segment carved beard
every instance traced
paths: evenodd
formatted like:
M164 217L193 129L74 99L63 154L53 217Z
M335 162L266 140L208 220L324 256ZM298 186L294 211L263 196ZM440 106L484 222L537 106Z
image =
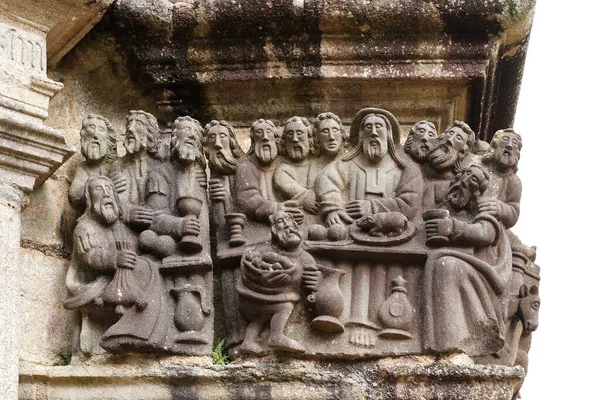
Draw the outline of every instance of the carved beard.
M101 221L107 225L111 225L115 223L118 219L118 213L116 204L113 200L108 197L96 202L93 206L94 213L100 217Z
M308 157L308 153L310 149L307 142L303 142L293 143L289 141L285 143L285 149L288 156L292 161L301 161Z
M363 151L367 157L371 160L375 160L380 159L386 154L388 149L387 142L383 140L379 137L370 137L365 139L363 142Z
M197 146L195 142L191 140L187 141L183 140L177 140L173 147L172 153L178 160L183 161L187 163L191 163L195 161L199 154Z
M222 175L232 175L235 173L237 166L237 159L233 155L230 149L226 148L227 149L216 150L212 149L207 151L208 161L211 171L216 172Z
M86 160L91 161L98 161L102 159L106 156L108 150L108 146L106 142L92 137L85 138L84 136L81 141L81 150L82 154Z
M520 157L520 151L517 149L513 149L511 150L505 149L500 152L500 149L496 150L496 154L495 158L497 163L503 167L508 168L516 168L518 164Z
M446 196L447 200L453 208L458 210L470 208L472 194L463 186L461 180L451 185Z
M293 227L284 228L280 229L276 232L277 241L279 245L282 249L292 249L296 248L300 245L302 241L302 237L299 229Z
M261 164L269 164L274 160L277 155L277 148L276 144L272 141L265 142L259 143L255 145L255 153L258 159Z
M134 154L139 152L146 148L146 144L140 140L140 133L135 131L129 131L126 136L124 146L128 154Z
M406 141L405 146L408 154L416 161L421 162L425 161L430 150L430 145L419 140L415 140L414 135L409 135Z
M439 170L444 170L449 168L453 166L457 161L459 157L457 151L446 141L438 144L431 149L426 157L434 169Z
M308 156L309 152L309 145L305 142L301 141L297 143L287 142L286 145L286 150L287 154L291 160L296 161L302 161Z

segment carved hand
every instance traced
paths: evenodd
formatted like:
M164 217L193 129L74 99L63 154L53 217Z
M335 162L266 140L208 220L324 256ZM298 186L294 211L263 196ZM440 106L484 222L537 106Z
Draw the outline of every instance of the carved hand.
M147 208L140 206L131 206L129 216L129 221L133 224L147 228L152 224L154 216L153 211Z
M311 291L316 292L321 278L321 274L316 265L308 265L304 267L304 270L302 275L302 279L306 288Z
M218 178L214 178L209 180L209 194L212 202L224 202L226 195L226 190L224 185L222 181Z
M304 214L301 209L297 201L293 200L289 200L282 203L280 209L291 214L297 224L302 224L304 221Z
M130 269L134 269L136 260L136 253L131 250L117 250L117 267L122 268Z
M184 218L182 221L182 236L189 235L191 235L196 236L200 234L201 230L201 224L199 220L195 218Z
M115 189L118 193L123 193L127 188L127 183L126 179L121 173L111 172L109 177L113 182Z
M334 211L328 214L328 215L325 219L325 223L326 227L329 227L336 224L349 224L353 222L353 219L346 212L342 210L337 210L339 211Z
M89 231L85 231L80 235L75 238L77 239L79 246L79 251L83 254L87 253L91 250L92 246L91 240L90 233Z
M268 286L278 286L287 284L291 281L291 277L287 271L283 270L275 270L273 271L269 271L263 274L263 278Z
M442 236L450 238L454 232L454 223L453 219L445 218L441 219L436 219L430 220L425 222L425 229L427 238L435 236Z
M308 194L305 198L302 205L303 209L308 212L314 214L318 214L319 210L319 208L314 191L310 190Z
M371 214L372 210L371 209L371 203L367 200L354 200L346 204L346 210L349 215L354 219L358 219L366 215Z
M104 305L104 301L101 296L97 297L93 300L94 305L99 306L97 307L102 307Z
M480 198L478 201L478 208L479 212L483 213L487 213L495 217L499 217L500 211L500 203L498 200L490 198Z
M206 188L207 186L207 177L205 172L201 167L197 165L196 168L196 180L198 183L202 188Z

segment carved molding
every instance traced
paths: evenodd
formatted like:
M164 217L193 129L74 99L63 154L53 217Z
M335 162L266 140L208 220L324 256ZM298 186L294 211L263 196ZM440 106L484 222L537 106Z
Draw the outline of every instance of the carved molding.
M0 163L3 174L2 178L17 185L27 192L41 184L75 152L72 146L66 142L62 134L58 131L44 125L18 119L11 116L0 115Z

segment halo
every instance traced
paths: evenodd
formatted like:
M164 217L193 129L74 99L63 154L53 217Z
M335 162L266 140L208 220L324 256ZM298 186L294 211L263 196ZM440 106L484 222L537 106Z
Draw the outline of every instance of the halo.
M371 114L381 114L387 117L390 122L392 130L392 136L395 146L398 146L400 142L400 125L396 117L390 112L386 110L377 108L368 107L362 109L357 113L353 119L350 130L349 138L349 142L353 147L357 145L359 140L360 134L360 126L363 119L366 115Z

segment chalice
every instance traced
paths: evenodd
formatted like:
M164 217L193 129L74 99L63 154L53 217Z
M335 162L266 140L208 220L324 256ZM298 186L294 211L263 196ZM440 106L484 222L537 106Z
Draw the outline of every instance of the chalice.
M179 213L187 219L196 218L200 215L202 208L202 200L193 196L182 196L177 199L176 204ZM185 251L191 253L202 251L202 244L199 235L184 235L180 241L180 248Z

